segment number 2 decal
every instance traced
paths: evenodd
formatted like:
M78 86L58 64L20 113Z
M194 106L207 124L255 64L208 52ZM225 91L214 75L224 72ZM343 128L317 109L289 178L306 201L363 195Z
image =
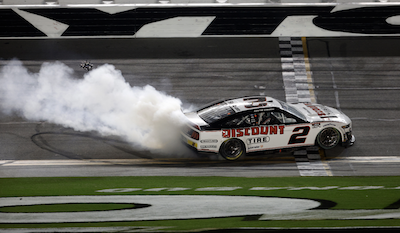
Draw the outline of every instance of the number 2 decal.
M288 144L295 144L304 143L306 141L306 137L304 136L307 136L310 130L310 128L309 126L306 126L302 127L297 127L292 131L294 132L298 132L300 133L296 133L291 136ZM299 132L300 131L302 132Z

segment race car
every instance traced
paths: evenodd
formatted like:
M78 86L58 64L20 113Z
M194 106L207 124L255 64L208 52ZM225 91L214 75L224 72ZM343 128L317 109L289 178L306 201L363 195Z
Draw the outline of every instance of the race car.
M331 149L340 144L347 147L355 143L355 138L352 134L352 123L349 117L336 109L318 104L306 103L296 103L290 104L267 96L252 96L218 101L207 105L196 111L185 113L187 123L182 131L182 135L184 142L197 151L202 152L218 153L227 160L236 160L244 157L247 153L260 151L277 150L314 146L318 146L324 149Z

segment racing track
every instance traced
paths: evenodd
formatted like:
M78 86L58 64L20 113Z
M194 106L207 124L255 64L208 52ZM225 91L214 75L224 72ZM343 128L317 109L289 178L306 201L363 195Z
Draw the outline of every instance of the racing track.
M96 66L106 63L114 64L132 86L142 86L149 84L159 90L181 99L184 103L198 106L217 99L239 96L265 94L285 101L285 96L278 38L202 38L198 39L138 39L30 40L0 40L0 64L4 65L7 60L17 57L30 71L37 72L43 62L58 60L75 69L76 76L81 77L85 72L78 66L82 60L89 60ZM400 175L399 141L400 137L400 78L400 46L397 38L308 38L307 42L317 102L341 109L353 120L353 130L358 140L354 146L345 150L338 148L325 154L321 159L309 156L309 161L314 162L327 171L327 175L346 176ZM61 176L138 176L142 175L227 176L299 176L299 164L291 153L271 154L260 157L249 157L242 161L231 163L212 157L197 158L187 149L182 154L163 156L131 147L118 139L101 137L93 133L82 133L44 122L28 122L21 118L1 114L0 119L0 177Z

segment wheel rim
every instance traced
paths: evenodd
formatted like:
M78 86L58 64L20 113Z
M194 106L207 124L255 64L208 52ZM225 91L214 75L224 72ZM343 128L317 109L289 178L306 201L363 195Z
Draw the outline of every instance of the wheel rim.
M243 149L241 144L240 141L236 140L230 140L226 142L223 148L223 154L225 158L230 159L236 159L240 157L243 153Z
M339 135L336 129L330 128L329 128L322 131L319 139L320 141L320 145L326 148L331 148L337 145L339 141Z

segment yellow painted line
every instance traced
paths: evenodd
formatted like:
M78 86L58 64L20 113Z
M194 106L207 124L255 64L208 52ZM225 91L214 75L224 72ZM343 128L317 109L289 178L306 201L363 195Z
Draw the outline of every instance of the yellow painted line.
M304 57L306 70L307 76L307 81L310 94L310 98L312 103L317 103L315 94L311 70L311 66L309 60L308 49L307 44L306 37L302 37L302 41Z
M327 161L326 160L325 151L323 149L319 149L319 154L321 158L321 162L328 176L333 176L333 174L329 165Z
M306 70L308 87L310 95L310 99L312 103L317 103L316 97L315 94L313 81L311 69L311 65L309 59L309 55L308 50L306 37L302 37L302 44L304 57L305 65ZM325 155L323 150L319 150L320 160L328 176L333 176L332 172L328 163L325 158Z

